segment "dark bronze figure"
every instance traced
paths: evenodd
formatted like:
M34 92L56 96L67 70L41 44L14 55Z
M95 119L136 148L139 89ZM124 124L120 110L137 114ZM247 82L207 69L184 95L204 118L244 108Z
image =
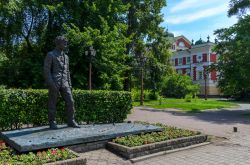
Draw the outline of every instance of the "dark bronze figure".
M57 99L60 93L64 100L67 113L67 123L69 127L79 128L79 125L75 122L74 117L75 111L74 106L74 102L72 94L72 88L69 69L69 59L67 55L66 55L64 51L67 45L67 40L66 38L62 36L58 36L55 40L56 48L48 53L45 59L44 64L44 73L45 77L48 87L49 91L48 108L49 111L48 115L49 123L51 129L57 129L56 120L55 122L56 112L56 107Z

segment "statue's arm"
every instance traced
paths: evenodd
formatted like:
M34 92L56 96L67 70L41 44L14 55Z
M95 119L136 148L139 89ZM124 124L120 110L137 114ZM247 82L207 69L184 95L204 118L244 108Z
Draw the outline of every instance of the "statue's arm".
M52 77L51 71L52 65L52 60L53 58L51 54L49 53L48 53L44 61L44 76L46 81L49 86L53 86L55 85L53 80Z
M69 87L72 88L72 86L70 74L69 67L69 57L66 59L68 59L67 62L67 75L68 79Z

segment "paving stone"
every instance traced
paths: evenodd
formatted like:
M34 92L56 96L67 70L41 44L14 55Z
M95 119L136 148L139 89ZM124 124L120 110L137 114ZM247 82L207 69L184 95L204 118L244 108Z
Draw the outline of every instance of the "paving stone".
M109 165L117 164L118 165L250 165L250 119L240 115L241 113L250 112L250 104L245 104L235 109L237 110L230 109L226 111L213 113L209 114L209 112L198 114L188 114L175 112L175 115L171 112L157 112L141 111L137 109L138 112L134 111L129 117L128 120L135 121L146 121L154 123L158 122L199 131L213 135L225 137L228 139L218 139L209 145L169 154L156 157L132 164L132 163L104 149L97 150L80 154L86 157L88 165L96 165L101 154L102 160ZM239 132L235 133L232 132L232 128L235 124L238 128Z

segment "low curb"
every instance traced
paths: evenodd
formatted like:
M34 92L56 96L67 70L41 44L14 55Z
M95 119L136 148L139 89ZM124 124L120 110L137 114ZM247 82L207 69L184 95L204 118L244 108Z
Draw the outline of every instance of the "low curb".
M141 145L143 146L130 147L124 146L116 143L110 142L107 143L107 149L108 149L116 154L118 154L127 159L132 159L137 157L141 157L147 155L169 150L173 151L175 149L186 147L193 145L194 145L208 141L207 140L207 135L195 135L197 136L192 136L188 137L173 139L165 141L153 143L151 144Z
M78 157L70 159L59 161L48 163L44 164L47 165L86 165L87 163L87 159L82 157L77 153L69 149L68 148L69 152L70 152L77 156Z

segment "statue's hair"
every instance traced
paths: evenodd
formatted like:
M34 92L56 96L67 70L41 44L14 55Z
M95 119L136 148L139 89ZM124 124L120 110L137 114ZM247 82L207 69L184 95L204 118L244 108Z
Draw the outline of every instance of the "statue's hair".
M68 41L66 37L62 36L58 36L54 39L56 40L54 41L57 46L59 43L59 42L64 41L68 42L66 41Z

